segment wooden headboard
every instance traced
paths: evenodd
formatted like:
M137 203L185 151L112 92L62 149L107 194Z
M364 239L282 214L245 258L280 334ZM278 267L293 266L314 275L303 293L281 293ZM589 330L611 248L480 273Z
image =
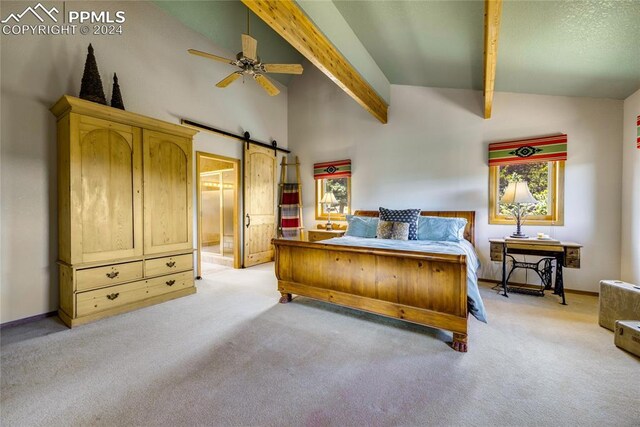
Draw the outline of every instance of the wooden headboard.
M467 220L467 224L465 228L464 235L465 239L471 242L475 247L475 211L421 211L421 216L427 216L450 217L463 218ZM375 217L379 217L379 211L374 211L358 210L353 213L358 216Z

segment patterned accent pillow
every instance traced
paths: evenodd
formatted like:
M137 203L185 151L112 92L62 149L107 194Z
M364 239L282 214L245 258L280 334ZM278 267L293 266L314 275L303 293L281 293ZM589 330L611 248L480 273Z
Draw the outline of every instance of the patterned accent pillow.
M369 217L350 215L346 215L346 219L348 224L347 230L345 234L347 236L359 237L368 238L376 238L376 232L379 219L376 217Z
M393 229L393 225L394 223L390 221L379 220L377 227L376 236L376 238L381 239L389 239L392 233Z
M443 217L421 216L418 221L418 240L445 241L451 241L456 242L464 240L464 232L467 222L467 220L463 218Z
M409 224L402 222L396 222L380 220L377 227L377 238L381 239L402 240L408 240L409 228Z
M420 209L391 210L381 207L379 209L379 216L380 220L396 222L409 223L409 231L408 240L417 240L417 224L420 213Z

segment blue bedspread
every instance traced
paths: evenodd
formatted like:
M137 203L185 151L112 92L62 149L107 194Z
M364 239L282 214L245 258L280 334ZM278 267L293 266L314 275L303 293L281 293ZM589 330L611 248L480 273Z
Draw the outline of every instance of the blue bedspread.
M467 255L467 295L469 312L480 321L487 323L485 308L479 292L477 278L477 272L480 266L479 260L473 246L469 241L465 240L459 242L439 241L417 240L410 240L406 241L345 236L338 238L334 238L320 242L324 244L390 249L460 255Z

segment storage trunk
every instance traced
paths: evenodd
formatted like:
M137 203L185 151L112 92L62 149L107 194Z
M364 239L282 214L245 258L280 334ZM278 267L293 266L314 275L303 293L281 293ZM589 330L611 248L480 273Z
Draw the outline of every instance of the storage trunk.
M620 281L612 280L602 280L600 283L599 308L599 324L604 327L613 331L617 320L640 320L640 289L635 285Z
M640 321L624 321L620 320L615 322L615 337L614 339L615 345L639 357L640 357Z

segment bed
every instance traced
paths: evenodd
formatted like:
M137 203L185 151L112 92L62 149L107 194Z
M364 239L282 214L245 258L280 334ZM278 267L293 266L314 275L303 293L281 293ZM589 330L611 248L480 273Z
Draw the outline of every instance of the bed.
M486 321L483 304L478 291L476 272L479 266L474 249L475 211L422 211L421 216L458 217L468 219L464 234L466 242L460 245L432 245L416 243L421 241L408 241L399 246L389 247L390 242L379 239L366 239L359 241L344 237L317 242L277 239L273 241L275 248L275 271L282 303L290 303L294 294L453 332L452 349L465 353L468 347L467 324L469 311L481 321ZM356 216L378 216L378 211L355 211Z

